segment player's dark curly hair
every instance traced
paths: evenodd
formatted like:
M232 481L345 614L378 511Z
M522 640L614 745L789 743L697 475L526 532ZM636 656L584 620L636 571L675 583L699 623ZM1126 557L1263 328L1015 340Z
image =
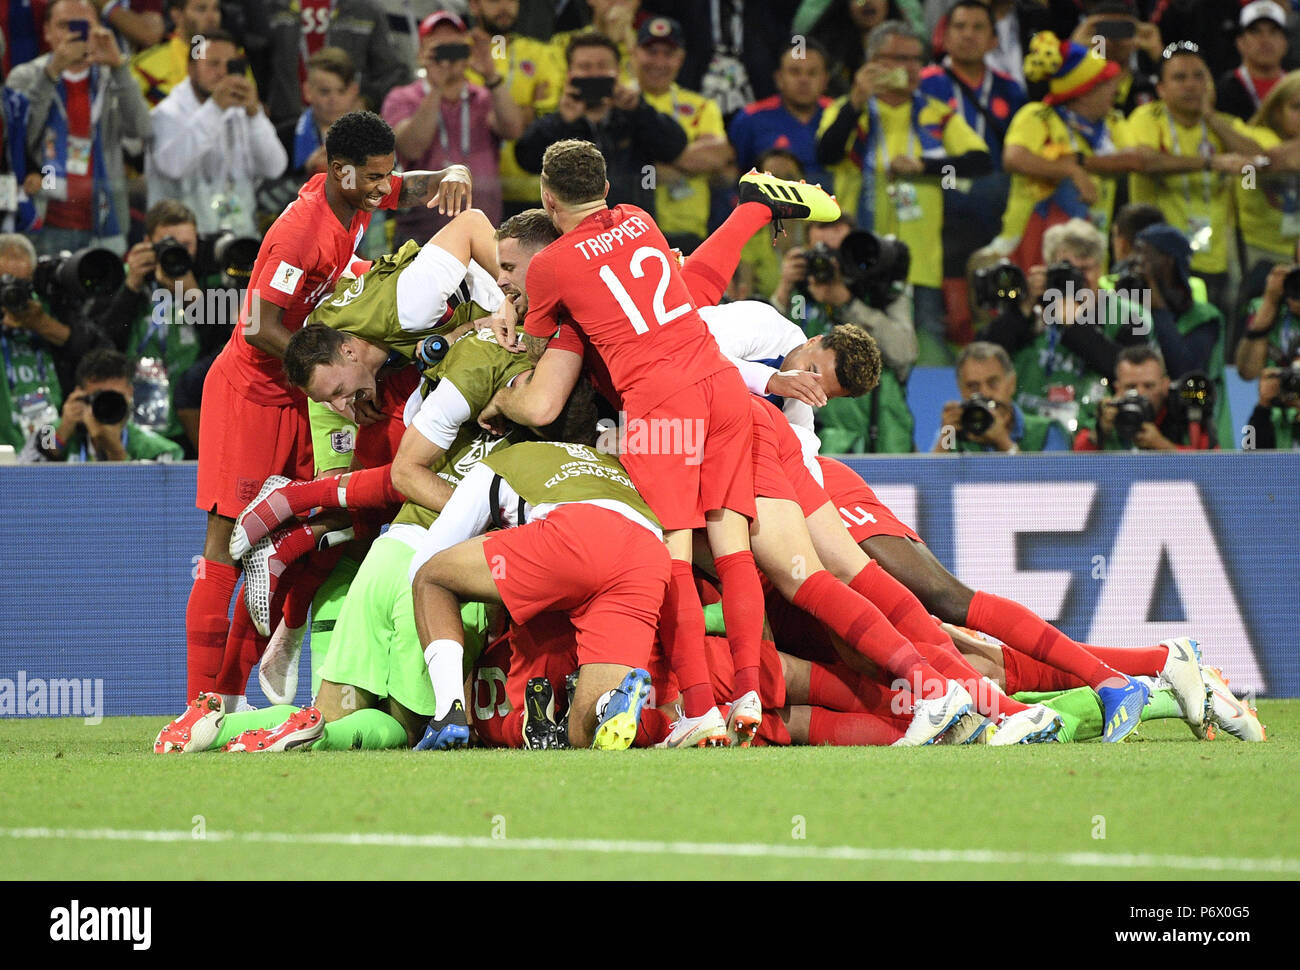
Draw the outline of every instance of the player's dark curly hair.
M882 362L880 351L874 338L862 328L852 325L837 325L822 337L822 347L832 350L835 355L836 378L843 390L851 397L858 397L876 388L879 384Z
M348 335L320 323L310 323L293 334L288 343L283 360L283 368L290 382L297 387L305 388L316 367L338 362L342 346Z
M542 185L563 204L576 205L604 198L606 181L605 159L599 149L591 142L577 139L566 139L554 143L547 148L543 156Z
M354 111L341 116L329 128L326 135L327 160L337 160L360 166L373 156L383 156L395 153L395 136L391 127L378 115L369 111Z
M518 213L505 220L495 232L495 238L499 240L510 238L518 240L520 244L530 249L541 250L559 238L560 232L544 209L534 208Z
M548 441L559 441L595 447L598 439L597 421L598 413L595 389L587 379L579 379L555 420L549 424L534 430L540 439Z

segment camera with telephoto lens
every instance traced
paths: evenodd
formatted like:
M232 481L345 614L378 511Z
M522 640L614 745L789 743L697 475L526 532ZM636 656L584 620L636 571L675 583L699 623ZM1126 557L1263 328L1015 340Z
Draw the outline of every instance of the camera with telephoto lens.
M125 420L129 410L129 406L126 397L118 391L103 389L88 395L87 400L95 420L102 425L117 425Z
M891 235L882 237L868 231L856 230L847 234L837 251L821 241L805 251L806 278L819 283L829 283L840 277L854 296L879 309L888 304L894 285L906 280L910 266L910 252L906 244Z
M34 296L33 282L29 279L15 277L10 274L2 274L0 278L0 308L16 313L26 308Z
M824 284L834 281L839 276L839 254L824 242L819 242L811 246L805 253L806 269L806 278L816 282Z
M1136 389L1130 389L1114 401L1116 412L1114 419L1114 429L1121 442L1127 447L1132 447L1136 435L1145 423L1155 421L1155 413L1151 402Z
M152 244L158 269L167 276L173 279L177 279L191 272L195 268L195 263L188 250L184 245L172 236L168 236Z
M1137 259L1131 257L1116 263L1113 269L1114 285L1115 291L1124 292L1138 291L1149 288L1145 276Z
M1008 260L1004 259L993 265L976 270L973 277L973 295L977 305L991 309L1005 303L1017 303L1027 290L1027 280L1023 271Z
M1283 294L1285 299L1290 300L1300 300L1300 266L1292 269L1286 274L1283 284Z
M1070 262L1065 260L1060 260L1048 266L1046 272L1045 293L1055 290L1063 294L1071 293L1071 287L1074 292L1090 289L1088 281L1082 272Z
M0 277L0 306L11 311L21 310L34 298L38 297L46 301L55 317L64 320L80 312L87 303L98 298L110 298L126 277L120 257L106 249L86 248L70 254L40 256L30 280L6 274Z
M204 234L199 237L199 256L197 263L204 272L220 272L223 287L247 288L262 241L255 236L243 236L230 231L223 230Z
M1293 357L1291 364L1287 367L1282 369L1279 375L1279 397L1283 402L1300 397L1300 358Z
M1214 385L1204 372L1192 371L1179 380L1175 393L1175 398L1180 404L1189 422L1205 426L1211 422L1216 398Z
M960 431L968 438L977 438L985 435L995 423L997 402L983 395L976 394L961 404Z

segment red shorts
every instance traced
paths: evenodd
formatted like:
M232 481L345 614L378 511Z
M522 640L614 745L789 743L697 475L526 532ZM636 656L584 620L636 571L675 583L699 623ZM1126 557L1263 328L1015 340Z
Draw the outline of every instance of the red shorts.
M762 406L768 403L751 394L751 408L753 420L753 439L752 456L755 498L773 499L798 502L795 490L788 477L781 459L776 431L772 420Z
M526 623L543 611L565 611L576 629L579 664L608 663L644 668L648 664L670 571L670 558L665 545L646 529L615 512L585 503L559 505L547 518L489 535L482 548L503 600L516 623Z
M621 462L666 531L704 527L706 512L727 508L752 519L755 514L752 467L752 419L748 392L737 370L729 367L689 387L642 413L629 409Z
M919 542L924 542L917 533L899 520L875 495L868 485L849 467L834 459L818 456L818 460L823 472L825 490L836 507L855 544L876 536L900 536Z
M312 479L314 472L312 444L305 397L299 397L294 404L282 406L255 404L241 394L228 375L234 356L226 352L217 356L205 379L200 424L196 506L202 510L235 519L256 496L266 478L280 474L294 480Z
M783 471L794 490L795 499L799 504L805 518L830 501L827 493L808 470L800 443L783 413L765 399L755 398L767 415L776 438L777 450Z

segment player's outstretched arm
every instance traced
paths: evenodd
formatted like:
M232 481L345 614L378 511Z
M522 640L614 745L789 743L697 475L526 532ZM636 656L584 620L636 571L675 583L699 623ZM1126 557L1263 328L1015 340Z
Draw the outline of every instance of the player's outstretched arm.
M472 181L470 171L465 165L452 165L437 171L417 171L407 172L402 175L402 184L397 203L398 209L422 204L436 209L443 214L454 215L472 206Z

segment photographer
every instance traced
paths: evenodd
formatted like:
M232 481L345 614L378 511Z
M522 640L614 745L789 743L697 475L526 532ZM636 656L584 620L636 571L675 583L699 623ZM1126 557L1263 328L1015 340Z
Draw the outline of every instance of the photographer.
M85 353L105 342L100 332L76 315L67 315L67 323L57 317L32 283L38 259L32 243L24 234L4 234L0 236L0 306L3 310L3 324L0 328L0 354L4 360L5 378L0 398L0 443L10 444L18 451L36 427L56 417L64 398L64 388L71 388L77 362Z
M181 445L192 458L197 443L189 438L178 416L175 398L179 378L202 355L223 346L238 313L237 303L222 286L219 273L205 273L200 281L199 242L196 216L188 207L172 199L156 203L146 215L146 237L126 254L126 275L102 319L115 346L132 360L137 389L147 388L147 399L141 400L134 419L141 425ZM194 306L203 309L199 315L192 312Z
M1143 343L1151 325L1141 309L1112 291L1098 291L1106 241L1099 230L1086 220L1073 219L1048 229L1043 238L1043 257L1048 265L1033 266L1012 300L999 300L996 316L978 337L1001 346L1012 358L1018 381L1017 403L1028 413L1055 420L1071 435L1093 423L1096 407L1105 395L1105 382L1112 374L1122 346Z
M1293 263L1285 263L1273 267L1269 273L1263 294L1248 306L1245 327L1235 352L1235 363L1239 376L1246 381L1260 377L1267 365L1290 366L1292 349L1300 344L1300 267Z
M880 347L883 365L879 388L860 398L831 401L817 413L825 452L912 452L914 420L906 401L905 384L919 352L912 317L912 299L906 282L910 252L901 241L853 230L847 216L834 223L809 223L808 228L809 247L790 250L783 259L781 280L771 302L783 314L799 323L810 337L825 333L838 324L857 325L872 335Z
M77 367L75 391L64 402L58 423L48 423L35 430L27 441L22 457L24 461L79 461L178 460L183 456L180 446L134 424L130 418L133 405L132 365L125 355L110 349L98 349L88 354Z
M1269 449L1292 450L1300 448L1300 353L1295 353L1285 367L1272 367L1265 369L1260 378L1259 402L1248 420L1246 435L1253 437L1254 449Z
M1216 306L1196 299L1191 286L1191 246L1184 232L1169 224L1157 224L1142 230L1136 235L1130 282L1117 281L1117 290L1138 288L1149 294L1154 338L1171 372L1175 374L1204 373L1214 386L1216 400L1226 401L1224 362L1225 325L1223 315ZM1229 408L1220 408L1217 430L1220 441L1231 441L1234 435Z
M600 33L586 32L573 35L566 48L567 72L565 86L556 110L532 122L515 144L516 159L523 170L540 174L544 150L556 141L573 138L590 141L600 149L606 160L610 186L607 198L610 206L629 202L655 215L655 183L645 177L653 162L672 163L688 148L688 138L681 125L649 104L637 88L618 83L620 52L617 44Z
M1003 347L977 340L964 348L956 363L956 378L963 401L946 403L942 413L940 433L933 449L935 453L980 451L1013 454L1021 452L1062 451L1069 450L1069 444L1059 425L1049 419L1035 415L1026 415L1013 401L1016 390L1016 375L1010 359Z
M1113 394L1099 409L1095 428L1082 428L1074 440L1075 451L1124 450L1179 451L1213 449L1217 441L1209 402L1198 414L1188 407L1181 393L1172 394L1164 359L1154 346L1126 347L1119 355ZM1203 375L1198 375L1203 394L1205 385Z
M226 229L244 234L256 233L256 189L263 180L276 178L287 168L288 156L260 101L256 85L246 77L247 63L231 35L218 29L193 40L188 75L151 113L155 139L146 163L150 205L165 199L180 199L198 215L198 229L203 232Z

